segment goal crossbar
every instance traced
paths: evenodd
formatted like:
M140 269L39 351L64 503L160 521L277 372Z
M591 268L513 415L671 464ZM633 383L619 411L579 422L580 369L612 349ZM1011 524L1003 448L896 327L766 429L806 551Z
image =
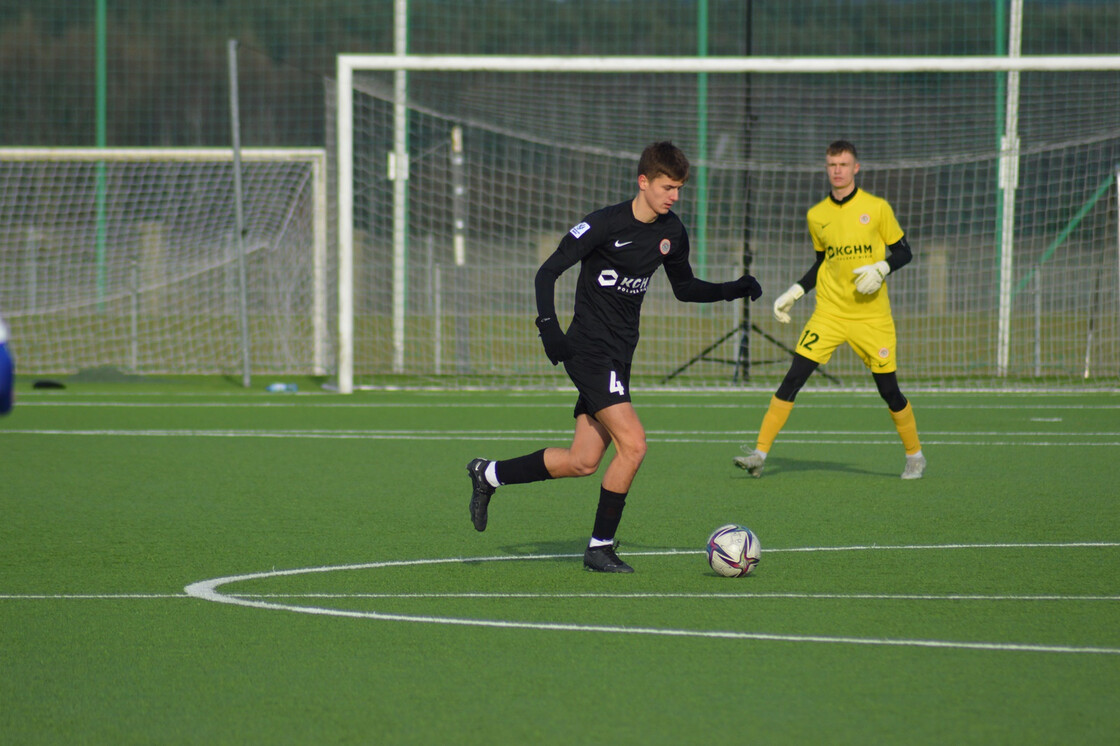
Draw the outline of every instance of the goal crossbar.
M343 54L337 57L338 71L445 71L615 73L844 73L871 72L894 73L947 72L973 72L1120 70L1120 55L948 56L850 57L795 57L575 56L569 57L547 56Z
M110 161L119 162L233 162L233 151L229 148L118 148L64 147L11 147L0 149L0 160L16 162L84 162ZM320 148L246 148L241 151L242 160L254 162L310 162L318 168L325 167L325 151Z

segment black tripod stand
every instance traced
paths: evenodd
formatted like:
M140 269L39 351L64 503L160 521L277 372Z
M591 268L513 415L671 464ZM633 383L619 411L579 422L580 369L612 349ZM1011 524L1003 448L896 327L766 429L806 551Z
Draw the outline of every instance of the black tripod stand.
M753 331L778 348L787 352L790 356L774 359L755 361L754 365L762 365L780 363L788 363L795 351L790 347L763 330L757 325L744 320L743 324L731 330L714 342L706 347L689 360L665 376L660 383L667 383L697 363L702 361L722 363L734 366L732 382L737 382L749 380L751 363L749 356L749 334ZM742 333L737 359L731 359L711 356L712 352L738 333ZM840 383L840 379L819 369L815 372L834 382Z

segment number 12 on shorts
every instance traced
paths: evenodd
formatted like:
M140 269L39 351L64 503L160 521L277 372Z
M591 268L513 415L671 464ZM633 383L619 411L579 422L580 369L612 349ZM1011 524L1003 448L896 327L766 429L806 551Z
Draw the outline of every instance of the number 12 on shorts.
M621 395L626 395L625 389L622 383L618 378L616 372L612 370L610 373L609 386L609 392Z
M808 350L812 350L814 344L820 340L819 335L807 329L806 328L798 344Z

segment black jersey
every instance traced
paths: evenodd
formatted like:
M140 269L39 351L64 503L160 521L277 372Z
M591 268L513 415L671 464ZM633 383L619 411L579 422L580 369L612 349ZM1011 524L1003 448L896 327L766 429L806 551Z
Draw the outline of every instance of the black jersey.
M592 212L565 234L556 251L544 264L538 276L538 312L543 316L553 312L552 284L560 273L580 262L572 320L567 332L568 340L574 354L583 357L602 357L629 363L639 339L640 310L652 276L663 264L677 297L683 300L714 300L718 298L718 286L695 279L689 260L689 241L687 231L681 221L671 210L650 223L643 223L634 217L630 200ZM693 297L696 286L706 286L703 298ZM551 278L542 294L541 274Z

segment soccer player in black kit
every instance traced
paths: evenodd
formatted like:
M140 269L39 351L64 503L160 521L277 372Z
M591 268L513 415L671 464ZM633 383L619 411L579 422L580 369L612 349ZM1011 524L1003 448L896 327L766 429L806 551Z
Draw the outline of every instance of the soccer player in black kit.
M592 212L565 234L555 252L540 266L535 279L537 325L547 358L555 365L561 362L579 393L574 410L575 431L569 448L549 447L520 457L497 461L475 458L467 466L473 487L469 507L472 524L481 533L487 526L489 502L497 487L556 478L588 476L596 472L607 449L613 442L616 452L604 474L591 539L584 555L584 567L590 571L628 573L634 569L616 555L614 540L631 484L647 452L645 431L631 403L629 380L632 356L638 341L640 309L649 283L656 270L663 265L677 300L695 302L731 301L748 296L755 301L763 291L750 274L722 284L696 279L689 261L689 238L683 223L671 210L689 176L689 162L682 151L666 140L645 147L638 165L638 194L632 199ZM580 263L572 320L565 334L555 314L555 284L560 274Z

